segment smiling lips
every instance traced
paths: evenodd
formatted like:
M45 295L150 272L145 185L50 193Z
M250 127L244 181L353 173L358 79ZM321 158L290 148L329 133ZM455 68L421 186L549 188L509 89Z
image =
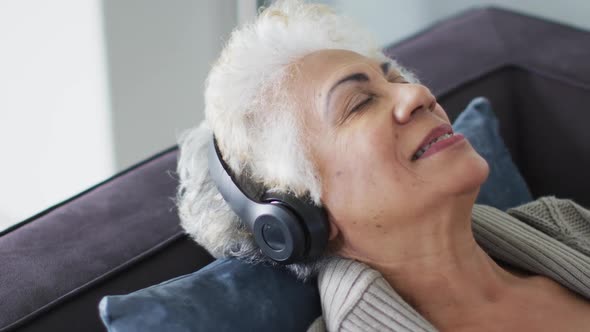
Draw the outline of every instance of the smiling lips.
M432 129L430 133L425 137L412 157L412 161L424 158L437 152L455 143L464 139L464 136L461 134L454 134L452 127L448 124L442 124Z

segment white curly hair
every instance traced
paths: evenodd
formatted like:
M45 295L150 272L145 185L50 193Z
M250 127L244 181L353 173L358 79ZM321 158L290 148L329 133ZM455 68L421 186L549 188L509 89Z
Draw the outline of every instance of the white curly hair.
M269 258L265 257L257 246L252 235L222 198L208 174L207 151L208 142L214 132L225 161L237 177L247 175L250 180L262 185L268 190L291 193L299 197L307 196L321 207L321 181L309 156L304 138L301 113L285 85L296 62L307 54L324 49L338 49L349 50L380 61L389 61L409 82L418 82L413 74L382 53L373 36L327 6L296 0L279 0L260 13L255 21L233 31L218 60L213 66L206 81L205 94L205 121L182 135L179 141L180 151L178 166L179 184L177 199L181 225L188 234L215 257L236 257L254 263L266 262L274 264ZM286 266L303 280L316 274L326 262L327 256Z

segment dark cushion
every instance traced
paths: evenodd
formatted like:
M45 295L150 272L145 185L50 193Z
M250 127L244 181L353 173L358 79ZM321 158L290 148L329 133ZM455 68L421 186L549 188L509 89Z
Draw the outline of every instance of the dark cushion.
M189 331L304 331L321 313L320 299L314 280L304 283L297 281L292 274L282 269L261 265L246 264L235 259L223 259L215 262L200 270L127 295L109 296L102 299L99 305L100 315L110 332Z
M126 295L107 296L100 302L99 309L104 323L111 332L136 331L234 331L238 330L301 331L306 329L321 312L320 301L314 280L302 284L286 271L262 265L254 266L234 260L220 260L199 271ZM475 98L452 126L458 132L463 133L477 151L490 163L491 174L477 199L496 207L509 208L531 200L530 194L498 133L498 123L489 103L485 98Z
M529 202L533 200L527 185L510 155L499 132L499 123L488 100L482 96L470 102L466 109L458 116L453 125L455 131L463 134L477 152L487 161L490 170L488 178L481 187L475 203L493 206L504 211L510 208Z

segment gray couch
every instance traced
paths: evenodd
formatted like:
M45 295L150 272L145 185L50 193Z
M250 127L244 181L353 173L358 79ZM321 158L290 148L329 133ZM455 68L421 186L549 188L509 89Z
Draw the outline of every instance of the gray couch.
M0 233L0 331L105 331L98 317L97 303L104 295L128 293L198 269L212 261L212 257L182 233L174 206L177 149L171 148L67 200ZM512 155L535 197L550 195L573 199L586 207L590 204L590 33L554 23L493 8L485 8L468 11L444 21L401 42L386 48L386 52L417 73L423 82L432 89L453 120L474 96L488 96L500 120L501 132Z

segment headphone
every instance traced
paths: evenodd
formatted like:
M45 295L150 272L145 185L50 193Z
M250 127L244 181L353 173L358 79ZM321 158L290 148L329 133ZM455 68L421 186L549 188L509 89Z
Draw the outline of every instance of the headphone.
M218 147L214 135L212 135L208 151L208 162L210 175L217 188L226 202L253 234L256 242L265 255L280 264L290 264L319 256L324 250L328 242L329 230L329 225L324 209L316 205L309 199L301 199L289 194L281 193L271 193L267 191L259 198L250 197L238 184L229 167L224 161Z

